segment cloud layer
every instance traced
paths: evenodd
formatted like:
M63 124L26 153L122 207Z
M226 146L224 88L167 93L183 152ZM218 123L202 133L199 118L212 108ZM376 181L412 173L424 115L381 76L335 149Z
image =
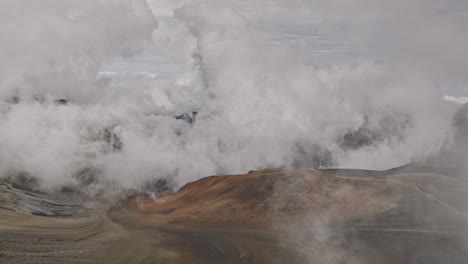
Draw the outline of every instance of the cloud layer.
M458 71L467 65L461 59L466 50L455 44L466 41L460 35L464 14L432 17L437 2L415 5L404 2L367 5L367 1L357 1L344 12L347 1L333 1L325 5L314 1L202 1L122 0L48 1L34 2L23 0L13 2L0 0L0 57L0 96L2 100L0 120L0 174L5 177L24 172L39 177L46 186L55 186L77 181L77 175L89 174L128 188L137 187L149 179L170 178L177 185L212 174L239 173L258 168L332 166L384 169L427 157L451 142L453 106L441 99L441 81L449 79L465 83ZM101 66L116 58L129 59L144 52L177 61L181 66L176 70L134 74L99 73ZM353 58L331 63L318 63L306 40L313 33L336 39L357 54ZM300 30L291 41L272 42L272 35L285 34L292 30ZM438 32L444 32L447 46L431 36ZM404 10L399 17L388 15L387 10ZM415 36L404 30L397 31L404 26L418 32ZM433 55L447 48L451 49L448 55ZM416 18L427 19L428 23L413 23ZM68 104L57 103L56 99L67 99Z

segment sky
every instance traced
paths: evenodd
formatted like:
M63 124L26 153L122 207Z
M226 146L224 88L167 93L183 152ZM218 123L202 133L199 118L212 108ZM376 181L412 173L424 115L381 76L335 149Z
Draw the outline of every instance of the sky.
M437 1L334 0L330 1L237 0L75 0L13 1L0 0L0 102L0 178L27 172L51 187L75 183L84 172L97 174L100 181L134 189L152 179L168 178L177 186L209 175L243 173L253 169L305 167L344 167L374 169L386 169L423 159L451 145L453 137L452 117L467 95L468 36L464 34L468 19L468 3L459 0ZM68 100L68 105L57 104L58 99Z
M261 32L271 45L288 45L300 47L314 64L329 64L354 61L364 58L386 63L393 63L396 58L399 65L406 58L405 64L420 63L419 67L433 68L431 72L441 91L445 95L459 97L468 96L463 58L467 55L464 46L467 42L462 26L467 22L468 7L464 1L455 0L445 1L420 1L409 3L402 1L394 1L387 3L380 1L326 1L273 1L175 1L149 0L149 5L161 25L159 31L154 33L154 40L159 41L168 41L172 36L165 35L176 23L172 17L174 10L186 4L195 3L215 4L219 6L227 6L248 20L249 26ZM184 69L183 60L169 55L163 50L148 49L145 53L130 60L113 60L102 66L102 71L128 72L152 72L179 71ZM425 42L418 45L418 41Z

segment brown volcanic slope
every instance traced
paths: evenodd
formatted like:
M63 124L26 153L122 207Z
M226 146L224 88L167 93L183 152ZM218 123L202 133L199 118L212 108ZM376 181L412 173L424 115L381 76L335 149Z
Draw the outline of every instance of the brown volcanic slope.
M0 210L0 263L320 263L363 263L369 264L422 263L427 264L450 263L468 263L468 206L464 198L468 198L468 183L462 178L426 173L400 172L396 170L380 172L349 170L333 170L323 171L305 169L290 171L259 171L244 175L209 177L187 185L177 192L154 197L146 195L134 195L109 210L78 211L64 218L62 214L45 217L15 212L11 196L21 190L2 192L0 206L10 210ZM31 197L22 197L17 204L25 203ZM56 206L60 207L58 203L48 203Z
M346 220L366 216L380 210L384 210L393 206L391 199L382 195L386 186L376 187L366 182L351 181L347 179L335 177L313 170L299 170L286 172L255 172L245 175L215 176L206 178L184 186L179 192L156 199L148 197L133 196L129 200L129 206L139 211L142 215L139 221L145 221L152 225L176 226L248 228L261 229L281 228L287 223L288 227L299 226L328 218Z

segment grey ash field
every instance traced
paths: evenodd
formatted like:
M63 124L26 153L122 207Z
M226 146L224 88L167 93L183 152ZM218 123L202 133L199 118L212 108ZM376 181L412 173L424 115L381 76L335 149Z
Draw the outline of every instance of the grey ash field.
M423 263L427 264L450 263L465 263L468 258L468 205L463 202L468 183L463 177L428 172L429 167L408 166L388 171L324 170L305 169L286 171L254 171L244 175L213 176L188 184L176 192L162 194L156 198L135 194L109 207L89 209L50 198L47 194L30 192L6 183L0 184L0 263L373 263Z

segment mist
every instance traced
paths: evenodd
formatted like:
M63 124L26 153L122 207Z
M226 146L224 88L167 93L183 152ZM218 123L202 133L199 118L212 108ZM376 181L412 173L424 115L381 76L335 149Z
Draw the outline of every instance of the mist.
M386 169L425 159L451 146L454 135L453 116L463 99L466 81L468 39L463 31L468 19L468 7L465 1L348 1L217 1L103 0L57 1L0 1L0 173L0 177L11 177L22 173L36 177L46 189L78 182L82 174L98 178L99 182L125 188L136 188L149 181L166 178L176 187L209 175L243 173L253 169L298 167Z

